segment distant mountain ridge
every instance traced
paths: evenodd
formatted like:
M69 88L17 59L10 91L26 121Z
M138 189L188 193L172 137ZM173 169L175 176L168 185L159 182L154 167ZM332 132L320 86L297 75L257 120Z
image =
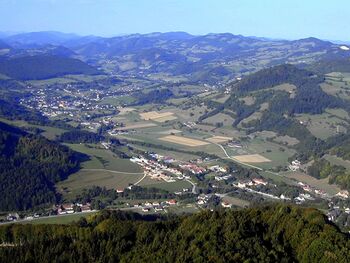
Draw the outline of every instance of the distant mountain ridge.
M19 45L34 45L61 44L67 41L79 38L79 36L74 34L60 33L62 32L52 31L44 31L42 32L34 32L17 34L6 37L4 39L7 43L14 46Z
M205 35L192 35L185 32L176 32L122 35L113 37L83 36L47 31L49 32L39 32L25 33L3 38L3 42L12 47L11 51L5 56L12 57L24 54L29 55L36 55L41 54L71 57L86 61L110 74L120 74L145 77L149 74L164 74L174 76L179 76L193 82L201 82L211 84L226 82L233 78L273 66L287 63L307 66L326 59L330 60L342 58L350 58L350 51L343 48L341 44L337 44L312 37L296 40L283 40L244 36L227 33L213 33Z

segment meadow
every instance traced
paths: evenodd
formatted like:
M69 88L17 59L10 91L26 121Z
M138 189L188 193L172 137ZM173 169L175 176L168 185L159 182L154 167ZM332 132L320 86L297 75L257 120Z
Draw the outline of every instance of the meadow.
M60 182L56 185L58 190L66 197L71 197L77 194L85 188L88 188L94 185L97 186L109 188L124 188L136 182L143 177L143 170L136 164L131 162L127 159L121 159L114 155L111 151L104 149L101 145L93 144L65 144L75 151L87 154L90 158L90 160L86 161L81 164L81 170L71 175L65 180Z

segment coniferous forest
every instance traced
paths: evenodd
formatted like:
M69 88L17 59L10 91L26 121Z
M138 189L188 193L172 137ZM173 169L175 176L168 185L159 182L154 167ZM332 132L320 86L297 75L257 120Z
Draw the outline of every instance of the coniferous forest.
M57 202L60 198L55 189L55 183L66 178L70 174L78 169L79 165L79 159L83 156L79 156L68 148L48 140L42 136L32 135L27 133L22 130L0 122L0 211L25 210L38 206L51 204Z

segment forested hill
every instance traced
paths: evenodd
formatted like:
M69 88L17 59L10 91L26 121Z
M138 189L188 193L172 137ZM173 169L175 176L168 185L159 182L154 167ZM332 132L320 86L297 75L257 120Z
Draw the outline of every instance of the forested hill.
M89 220L81 219L78 223L71 225L20 225L16 224L0 227L0 242L5 245L0 247L0 261L5 262L318 262L348 262L350 255L350 239L333 225L327 222L323 214L315 209L305 209L291 206L277 205L268 207L253 208L237 211L206 211L185 217L162 220L145 221L137 215L106 211Z
M38 55L34 56L29 56L6 59L4 58L0 59L0 73L5 75L14 79L22 80L45 79L50 78L57 77L68 74L85 74L89 75L102 73L93 67L79 60L60 56L48 55Z
M262 70L250 75L231 85L232 94L227 100L223 106L226 109L235 111L237 109L236 124L248 117L256 111L259 110L262 103L268 103L269 107L263 112L271 116L276 114L280 116L285 114L289 116L298 113L320 114L327 108L343 108L348 110L347 103L341 99L330 95L326 93L320 88L320 84L324 81L324 77L315 74L303 69L300 69L292 65L285 64ZM249 94L255 97L255 105L246 105L238 98ZM279 89L270 89L282 84L289 84L294 85L295 89L293 92Z
M26 210L36 206L52 204L58 201L59 197L55 190L54 183L65 178L79 167L79 158L76 154L66 147L50 141L41 136L35 136L27 133L19 129L1 122L0 123L0 211Z
M293 84L299 86L303 83L312 79L315 81L321 81L320 77L307 70L300 69L292 65L288 64L285 64L261 70L244 78L239 82L233 85L233 91L243 92L242 93L264 89L273 87L284 83L288 83Z

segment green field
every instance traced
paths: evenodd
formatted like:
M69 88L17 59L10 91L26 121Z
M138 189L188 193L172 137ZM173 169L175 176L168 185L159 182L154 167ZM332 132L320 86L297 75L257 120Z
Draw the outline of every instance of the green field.
M19 127L24 128L37 128L45 131L42 134L42 135L51 140L55 140L54 139L65 131L64 129L54 127L37 125L31 124L23 120L9 120L2 118L0 118L0 121Z
M223 199L224 202L229 202L227 203L231 204L235 206L242 207L247 207L251 204L248 201L244 200L231 196L225 196Z
M143 187L154 188L162 189L167 191L171 193L178 191L181 191L183 188L192 189L192 185L188 182L186 181L182 181L170 182L170 183L163 181L157 181L150 179L147 178L147 180L143 180L139 185Z
M105 187L110 189L115 188L123 188L138 181L143 175L143 171L138 165L131 162L127 159L121 159L117 157L110 151L103 148L99 145L95 144L83 145L85 144L65 144L75 151L87 154L91 159L81 164L82 169L75 173L69 176L69 178L60 182L56 185L59 191L64 194L65 199L66 198L72 197L80 192L85 188L88 188L92 186L96 186Z
M230 156L237 155L255 154L259 154L271 160L271 162L257 163L252 164L264 169L270 169L280 165L285 167L288 163L288 158L292 156L295 152L295 151L287 147L279 145L279 144L267 141L258 137L242 143L243 148L225 148Z
M135 174L118 173L114 172L105 170L91 170L83 169L69 176L69 178L56 184L57 189L63 194L65 198L70 198L75 196L80 193L83 189L87 189L93 186L105 187L108 189L123 189L129 185L134 183L143 177L143 173Z
M97 213L98 212L90 212L86 213L79 213L66 215L54 216L55 217L40 218L29 221L22 221L19 223L24 224L69 224L75 221L78 221L81 217L86 218L93 215Z

